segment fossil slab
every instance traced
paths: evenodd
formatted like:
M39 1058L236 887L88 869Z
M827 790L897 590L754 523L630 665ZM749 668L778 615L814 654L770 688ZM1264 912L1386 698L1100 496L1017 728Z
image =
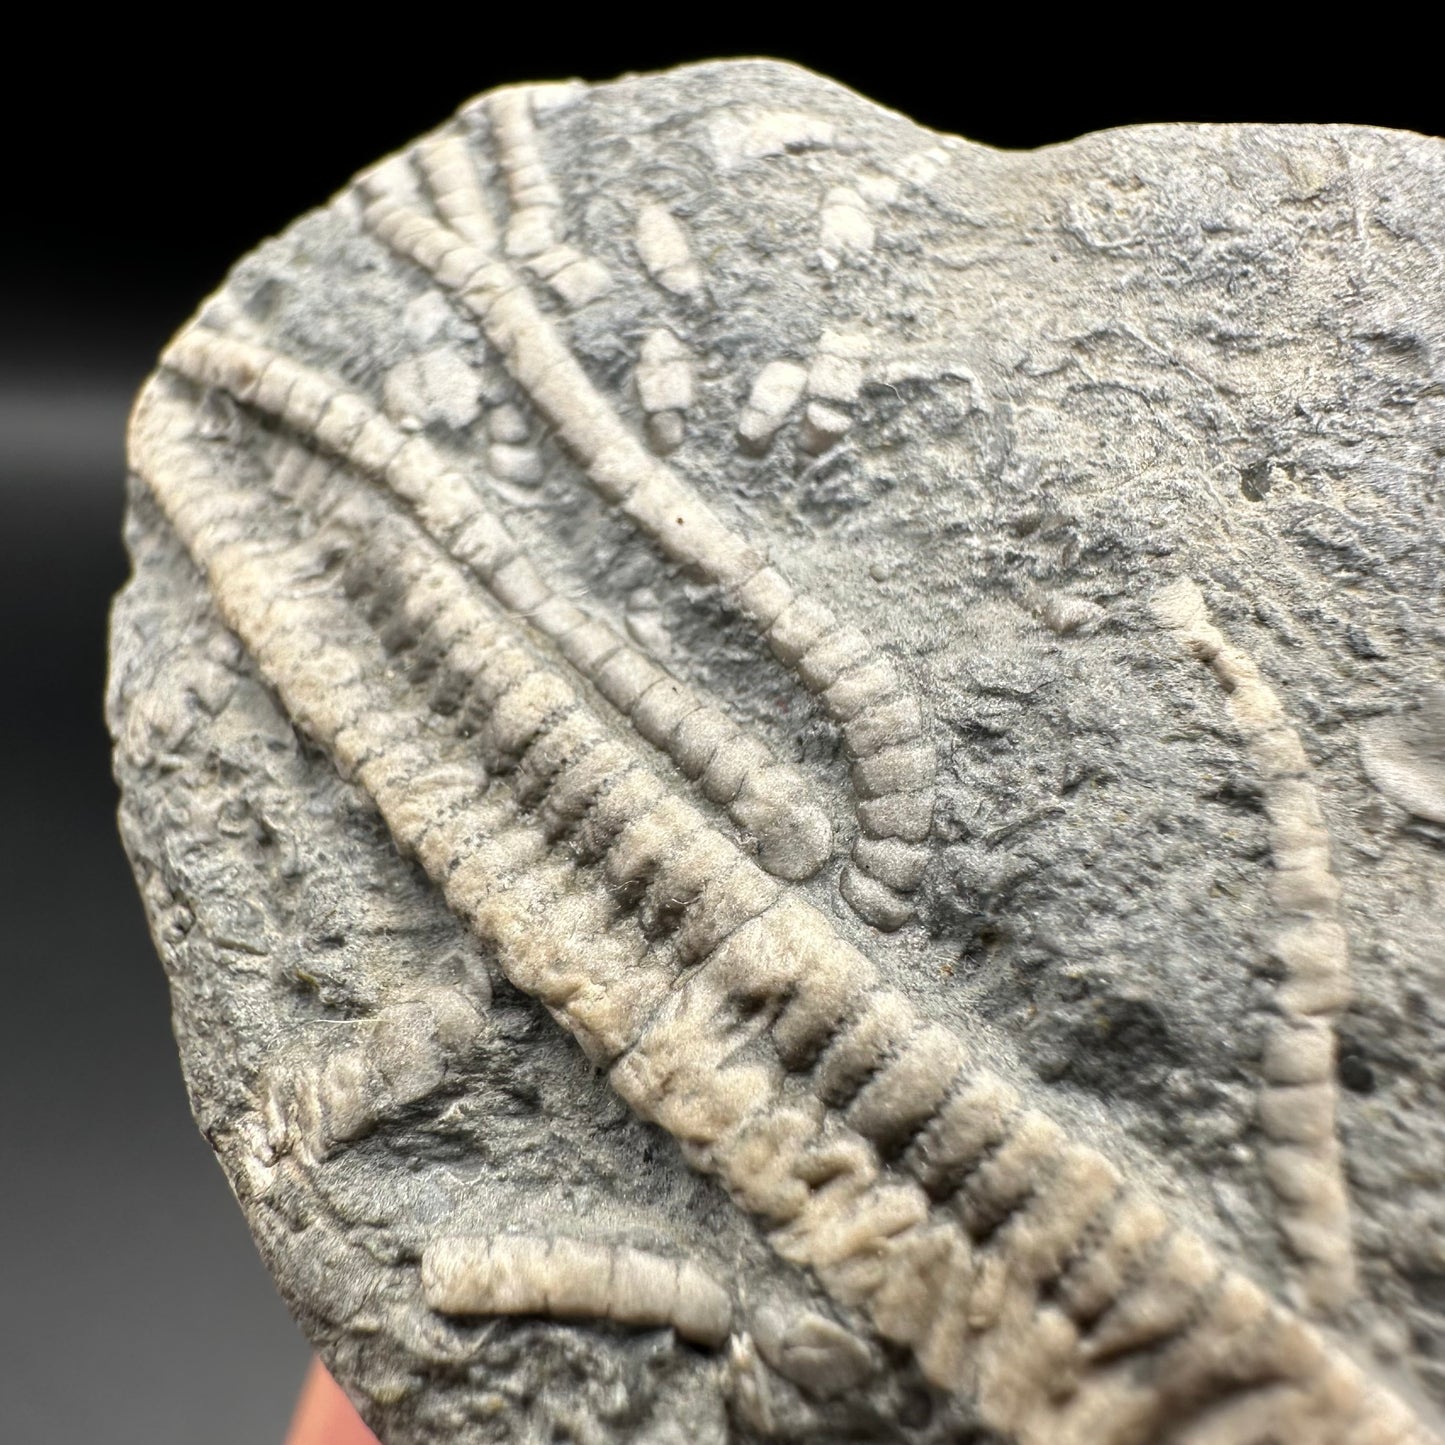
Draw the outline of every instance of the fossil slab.
M110 705L124 834L168 973L192 1103L294 1312L385 1441L1010 1441L1025 1445L1358 1445L1439 1440L1445 1388L1445 1069L1440 1048L1445 896L1440 457L1445 449L1445 150L1426 138L1354 128L1147 126L1012 155L934 134L792 66L754 61L487 95L245 259L168 348L133 415L128 535L136 569L114 612Z

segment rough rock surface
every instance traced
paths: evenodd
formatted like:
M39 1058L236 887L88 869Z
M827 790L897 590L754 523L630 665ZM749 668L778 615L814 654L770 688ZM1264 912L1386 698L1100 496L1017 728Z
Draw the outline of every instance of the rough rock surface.
M136 570L115 608L110 698L123 831L165 965L191 1098L290 1306L384 1441L691 1441L1352 1442L1437 1439L1445 1397L1445 832L1441 459L1445 452L1445 149L1434 139L1348 127L1144 126L1014 155L934 134L795 67L750 61L486 97L243 260L168 351L134 415L129 539Z

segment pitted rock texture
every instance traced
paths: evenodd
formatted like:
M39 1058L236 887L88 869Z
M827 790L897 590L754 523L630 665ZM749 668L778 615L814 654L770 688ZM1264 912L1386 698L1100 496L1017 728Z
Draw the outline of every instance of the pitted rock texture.
M520 87L487 95L245 259L165 352L131 423L130 582L115 606L109 704L125 838L169 977L191 1101L293 1311L384 1441L1007 1441L1025 1445L1335 1445L1439 1440L1445 1395L1445 1067L1441 1063L1445 842L1440 739L1445 153L1437 140L1349 127L1144 126L1014 155L928 132L817 76L774 62L730 62L599 85Z

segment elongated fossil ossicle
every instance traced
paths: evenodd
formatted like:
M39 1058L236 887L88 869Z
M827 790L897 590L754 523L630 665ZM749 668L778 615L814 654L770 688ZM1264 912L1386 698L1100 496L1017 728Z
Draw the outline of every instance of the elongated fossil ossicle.
M440 1313L452 1315L527 1314L606 1320L636 1328L671 1327L686 1340L715 1348L725 1341L731 1329L732 1306L727 1291L690 1261L677 1262L633 1247L557 1237L540 1238L517 1234L439 1240L429 1247L422 1262L422 1283L428 1304Z

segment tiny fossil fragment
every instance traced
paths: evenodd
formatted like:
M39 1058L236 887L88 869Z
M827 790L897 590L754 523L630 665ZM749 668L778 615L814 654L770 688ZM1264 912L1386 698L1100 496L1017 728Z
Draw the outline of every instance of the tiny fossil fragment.
M1363 256L1343 213L1396 216L1371 247L1441 246L1439 143L1369 130L1154 126L1013 155L930 134L825 80L774 62L727 62L600 85L514 87L483 97L246 259L167 347L131 419L129 542L136 570L115 608L109 702L125 840L168 973L194 1103L288 1302L387 1445L529 1439L1161 1445L1420 1445L1440 1440L1445 1381L1428 1343L1445 1333L1438 997L1440 756L1426 523L1439 451L1425 408L1445 304L1436 275ZM1266 426L1291 480L1241 503L1237 461ZM1368 410L1344 467L1317 434L1344 395ZM1376 344L1404 314L1433 347ZM1344 661L1339 636L1397 639Z

